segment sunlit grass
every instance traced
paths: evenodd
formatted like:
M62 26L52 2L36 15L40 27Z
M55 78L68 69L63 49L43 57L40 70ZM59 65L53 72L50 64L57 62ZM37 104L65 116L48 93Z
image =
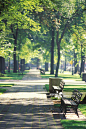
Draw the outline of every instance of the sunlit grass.
M22 73L13 73L13 71L12 71L9 73L6 71L5 70L6 74L4 74L4 77L0 77L0 80L22 80L23 76L28 72L29 72L29 70L25 70L22 75Z
M86 117L86 104L79 104L79 108L83 115L84 114Z
M86 85L65 85L63 91L67 92L71 92L75 89L76 89L81 92L86 92Z
M11 87L15 84L8 84L4 83L6 84L0 84L0 87Z
M58 76L59 78L68 79L72 79L77 81L81 81L82 79L79 74L76 74L72 75L72 73L67 71L66 73L66 71L63 73L59 73ZM46 72L45 75L41 75L42 79L43 78L55 77L54 73L53 75L48 72Z
M63 124L64 129L86 129L86 121L82 121L70 120L61 120L62 126Z
M67 92L71 92L75 89L76 89L81 92L86 92L86 85L65 85L63 91ZM46 84L45 87L48 92L49 92L49 84Z

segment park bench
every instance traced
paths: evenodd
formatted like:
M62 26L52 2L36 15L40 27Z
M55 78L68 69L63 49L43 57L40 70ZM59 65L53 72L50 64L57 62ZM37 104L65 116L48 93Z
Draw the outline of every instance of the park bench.
M41 69L39 69L41 74L45 75L45 70L40 68Z
M72 94L71 98L66 98L62 97L61 99L61 103L60 108L64 115L66 114L67 110L67 108L72 108L74 110L78 117L79 117L77 109L78 109L78 106L80 102L82 96L82 92L81 94L77 89L73 89L75 90L72 92Z
M62 79L59 86L55 86L53 85L54 94L55 93L57 93L59 95L62 91L63 93L63 90L65 83Z

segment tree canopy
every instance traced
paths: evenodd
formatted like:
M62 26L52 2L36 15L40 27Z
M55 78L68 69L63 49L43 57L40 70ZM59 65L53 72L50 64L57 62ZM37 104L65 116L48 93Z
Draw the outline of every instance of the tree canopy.
M75 54L76 52L77 54L76 58L79 58L81 48L80 46L83 42L82 51L84 51L84 47L86 46L85 40L86 36L85 32L86 30L86 14L85 16L86 10L86 0L58 0L44 0L46 1L40 0L15 0L17 1L9 0L1 0L0 3L0 51L0 55L5 57L9 55L7 51L11 53L13 53L14 65L15 67L16 61L16 54L19 54L20 58L26 57L24 58L28 61L27 62L32 58L30 57L38 56L40 53L42 57L43 55L43 59L46 63L46 61L50 62L50 52L54 61L53 63L57 63L56 71L55 76L58 76L58 72L60 61L61 51L65 51L64 52L66 55L69 47L66 46L70 46L71 50L74 45ZM16 72L16 66L13 71ZM53 50L51 53L52 47L53 44ZM52 56L53 53L54 56Z

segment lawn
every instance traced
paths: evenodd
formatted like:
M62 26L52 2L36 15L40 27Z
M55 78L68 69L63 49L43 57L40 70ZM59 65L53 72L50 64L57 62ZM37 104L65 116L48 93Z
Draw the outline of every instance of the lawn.
M79 91L82 92L86 92L86 85L65 85L63 91L66 92L72 92L75 88ZM45 87L48 92L49 92L49 84L46 84Z
M25 70L22 75L22 73L13 73L13 72L12 70L9 74L7 71L5 71L6 73L2 75L4 76L0 77L0 80L22 80L23 76L28 72L29 72L29 70ZM0 82L0 95L6 91L6 89L1 87L11 87L15 84L6 84L8 83L3 84L5 83L1 84Z
M0 95L3 94L6 90L6 89L2 87L11 87L15 84L8 84L4 83L6 84L2 83L4 84L0 84Z
M66 71L63 73L59 73L58 76L59 78L68 79L72 79L76 81L81 81L82 79L79 74L76 74L72 75L72 73L67 71L66 73ZM45 75L41 75L42 79L43 78L55 77L54 73L52 76L49 72L45 72L47 73Z
M6 90L7 89L0 88L0 95L4 93Z
M64 129L86 129L86 121L82 121L70 120L61 120L62 126L63 124Z
M6 84L2 83L2 85L0 82L0 87L11 87L15 84L8 84L4 83Z
M0 77L0 80L22 80L23 76L28 72L29 72L29 70L25 70L22 75L22 73L13 73L13 71L12 71L9 73L6 71L5 70L6 74L4 74L4 77Z

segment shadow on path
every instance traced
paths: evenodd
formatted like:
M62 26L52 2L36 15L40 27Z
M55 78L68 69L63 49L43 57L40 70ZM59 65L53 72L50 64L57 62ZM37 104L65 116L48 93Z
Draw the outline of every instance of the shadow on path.
M38 79L40 78L41 79L39 72L39 70L35 70L35 73L34 70L30 70L29 74L25 75L22 81L24 80L25 83L25 80L28 81L28 84L24 83L26 84L20 85L22 84L15 85L12 87L8 88L7 92L1 95L0 96L0 129L22 129L20 128L29 129L58 129L62 129L64 128L61 125L57 107L56 110L53 105L53 102L49 99L47 99L46 94L46 92L44 88L44 85L39 85L39 81L38 84L38 85L34 83L29 84L29 79L31 82L31 80L35 81L38 77ZM57 115L57 119L55 118Z

